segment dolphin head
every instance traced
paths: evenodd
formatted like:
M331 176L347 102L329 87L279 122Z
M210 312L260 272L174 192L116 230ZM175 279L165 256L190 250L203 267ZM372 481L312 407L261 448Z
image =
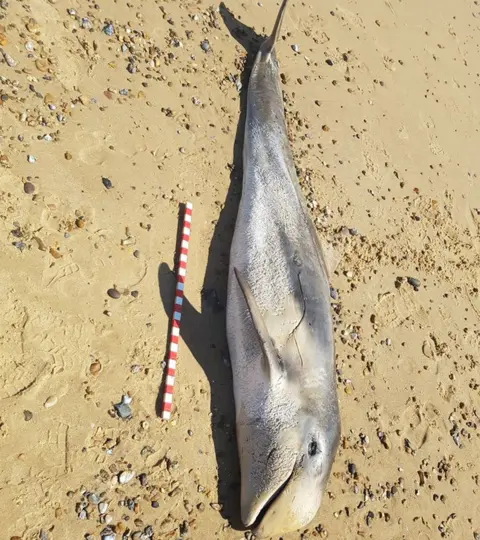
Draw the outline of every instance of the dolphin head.
M262 417L262 420L249 425L239 426L239 443L241 466L241 516L245 526L253 528L255 535L259 538L266 538L287 533L304 527L313 519L319 509L335 455L339 438L339 424L334 410L322 412L303 407L296 408L290 400Z
M236 395L237 418L236 423L241 475L241 515L244 525L253 529L257 537L266 538L287 533L304 527L313 519L319 509L338 446L340 435L340 422L335 377L320 369L295 369L289 366L295 363L286 361L291 355L300 353L297 341L290 341L290 348L286 345L280 354L276 348L248 283L238 271L233 269L244 297L248 313L255 329L260 347L254 349L256 357L251 364L260 366L255 375L255 393L250 390L244 396ZM315 355L315 343L311 342L307 348Z

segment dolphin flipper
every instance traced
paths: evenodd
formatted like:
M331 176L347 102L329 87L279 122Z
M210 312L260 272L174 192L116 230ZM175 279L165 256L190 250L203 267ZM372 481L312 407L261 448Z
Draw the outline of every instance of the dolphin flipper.
M234 273L243 295L254 326L257 333L264 356L265 363L264 364L265 371L269 374L271 378L277 377L282 373L281 362L278 354L256 301L248 284L243 278L237 268L233 268Z

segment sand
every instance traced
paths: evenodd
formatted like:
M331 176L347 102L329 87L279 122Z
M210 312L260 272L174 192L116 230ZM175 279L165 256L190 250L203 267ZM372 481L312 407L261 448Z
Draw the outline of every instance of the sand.
M229 0L226 6L190 1L73 2L34 0L0 4L0 168L0 518L2 539L97 539L108 524L118 538L191 538L251 538L240 528L232 385L225 331L226 274L229 248L241 186L241 146L246 74L261 35L270 31L278 7L275 1ZM305 3L295 0L286 15L282 41L278 46L289 129L299 176L314 222L335 271L331 275L343 439L321 510L309 529L284 536L284 540L319 538L393 540L473 539L480 536L480 373L478 364L480 304L479 74L479 8L475 3L398 0L375 2ZM173 272L179 205L189 200L194 204L192 232L174 414L168 424L158 418L159 396L175 282ZM131 395L131 419L120 419L112 407L125 395ZM135 471L129 483L118 485L119 473ZM106 295L113 286L121 293L117 300Z

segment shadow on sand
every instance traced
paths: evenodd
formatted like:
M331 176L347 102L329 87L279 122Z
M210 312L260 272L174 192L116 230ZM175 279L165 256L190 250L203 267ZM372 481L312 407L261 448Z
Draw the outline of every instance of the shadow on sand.
M228 192L211 240L206 271L203 283L201 309L200 314L185 297L183 307L181 332L182 338L204 371L210 385L211 397L211 425L218 469L218 495L222 508L222 515L236 529L243 529L240 518L240 478L235 433L235 417L231 368L228 359L228 349L226 339L225 305L226 301L229 255L240 198L243 171L242 158L248 79L262 37L238 21L222 2L220 6L220 13L231 35L245 50L247 54L245 65L241 76L240 109L233 150L233 161ZM175 290L175 275L166 263L161 263L158 274L161 299L166 312L171 316ZM160 414L163 383L157 399L157 414Z

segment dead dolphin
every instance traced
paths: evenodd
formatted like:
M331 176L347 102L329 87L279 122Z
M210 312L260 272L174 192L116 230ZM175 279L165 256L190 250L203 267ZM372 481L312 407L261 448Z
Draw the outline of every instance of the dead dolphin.
M253 528L256 535L264 538L305 527L318 511L338 446L340 434L340 420L336 384L334 345L327 270L316 232L307 212L299 185L287 136L278 66L274 46L279 34L287 0L283 0L271 37L264 41L256 58L249 82L244 147L244 166L243 189L231 248L227 305L227 335L232 364L236 415L236 426L241 472L241 516L245 526Z

